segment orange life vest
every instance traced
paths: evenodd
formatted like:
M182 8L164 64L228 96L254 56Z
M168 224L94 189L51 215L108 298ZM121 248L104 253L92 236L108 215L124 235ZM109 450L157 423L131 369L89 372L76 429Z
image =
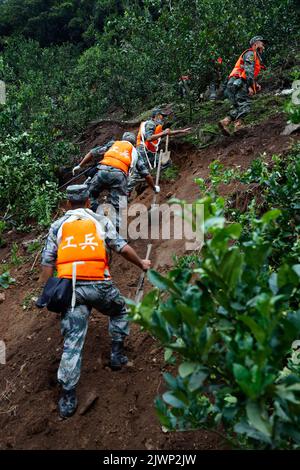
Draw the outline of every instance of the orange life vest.
M229 76L229 78L234 77L241 78L246 80L246 73L244 67L244 54L249 51L253 51L254 53L254 62L255 60L254 69L254 78L258 78L257 77L261 69L262 68L263 68L257 53L256 51L250 48L243 52L237 61L232 71Z
M61 241L59 243L56 264L58 277L72 279L73 263L76 263L76 278L83 280L101 280L110 278L107 255L104 242L97 233L96 225L90 220L77 220L70 222L65 222L62 227Z
M101 165L107 165L121 170L128 175L129 170L132 160L132 152L134 147L130 142L124 141L116 141L104 155L104 158L100 162Z
M137 137L137 147L143 144L146 146L147 150L151 151L152 153L156 153L158 149L159 141L158 139L153 141L147 142L149 141L144 140L144 136L142 135L145 124L143 121L140 126L139 131ZM162 125L158 124L155 129L154 134L158 134L162 132L163 128L162 129Z

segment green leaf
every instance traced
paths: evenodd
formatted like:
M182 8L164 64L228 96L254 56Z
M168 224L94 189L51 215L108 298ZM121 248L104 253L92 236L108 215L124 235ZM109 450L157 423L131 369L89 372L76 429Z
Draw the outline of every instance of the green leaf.
M182 319L184 322L193 327L197 325L199 318L196 312L191 307L187 305L182 302L183 303L179 303L176 305L176 309L181 313Z
M247 381L250 379L250 375L251 375L248 369L247 369L243 366L240 364L234 363L233 366L233 371L234 375L238 382L239 381Z
M269 286L273 294L276 295L278 292L277 274L278 273L273 272L270 277L269 280Z
M238 223L233 223L226 227L225 232L227 235L234 239L239 239L242 232L242 226Z
M168 385L171 389L176 389L177 387L177 380L169 373L167 372L163 374L164 379Z
M279 268L278 273L278 286L281 288L287 285L299 286L299 279L298 268L294 269L294 266L293 267L288 265L289 264L284 264ZM295 265L295 266L299 266L300 265Z
M281 211L278 209L274 209L267 212L261 217L261 221L265 224L269 224L271 221L275 220L281 215Z
M180 408L180 409L185 407L185 405L181 400L174 396L172 392L165 392L162 397L163 397L163 400L169 405L175 408Z
M236 433L245 434L249 437L255 439L260 442L264 442L268 444L272 443L271 442L271 439L269 437L262 433L254 429L245 421L243 421L238 423L234 426L234 430Z
M149 270L147 275L150 282L155 286L161 290L171 290L179 294L180 294L180 291L171 280L163 276L157 272L152 270Z
M219 268L220 269L220 273L222 277L224 282L229 286L230 290L234 289L241 275L243 262L243 257L241 253L240 253L238 249L234 249L231 251L227 251L222 260L222 262Z
M250 317L246 315L240 315L238 318L246 325L249 327L252 333L257 341L262 344L265 340L266 336L266 334L263 328L259 325Z
M207 377L208 374L206 372L202 371L199 371L192 374L189 381L188 386L189 391L193 392L197 390L201 387L202 387L203 383Z
M169 362L171 359L173 354L173 350L169 348L165 348L164 355L164 360L165 362Z
M263 434L270 438L272 434L272 427L270 423L262 416L262 411L258 404L254 402L249 402L246 406L246 410L248 419L251 426L252 426Z
M166 320L172 327L176 329L177 328L181 325L181 317L179 313L174 309L168 309L166 308L161 311L161 313L162 317L166 319Z
M223 217L211 217L206 220L205 221L205 231L211 231L211 229L216 228L223 228L223 227L225 223L225 218Z
M197 366L197 364L195 363L189 362L185 362L179 365L179 375L183 378L187 377L187 376L192 374Z
M228 403L232 404L236 404L238 401L236 397L231 395L226 395L224 399L224 401L226 401Z
M298 276L300 279L300 264L295 264L297 265L293 265L292 268L292 269Z

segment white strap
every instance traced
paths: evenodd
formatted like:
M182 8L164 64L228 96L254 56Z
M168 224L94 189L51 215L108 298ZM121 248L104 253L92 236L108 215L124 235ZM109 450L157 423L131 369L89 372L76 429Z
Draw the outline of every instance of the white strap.
M57 241L58 245L60 244L62 237L62 232L63 226L65 223L69 223L74 221L77 220L90 220L94 223L96 227L97 233L100 239L104 241L105 239L105 230L100 221L96 220L92 212L87 209L77 209L75 210L69 210L65 215L70 217L63 222L58 231L57 236Z
M81 264L81 265L86 263L84 261L81 261L77 262L73 262L72 265L72 291L71 308L73 313L76 303L76 294L75 290L76 284L76 279L77 265Z
M145 122L142 122L140 127L141 135L141 139L145 150L146 150L145 139L144 141L145 127Z

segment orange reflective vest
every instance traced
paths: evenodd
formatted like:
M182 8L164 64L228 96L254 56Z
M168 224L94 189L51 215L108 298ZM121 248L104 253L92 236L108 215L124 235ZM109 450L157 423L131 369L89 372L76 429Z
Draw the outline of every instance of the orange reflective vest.
M116 141L104 155L104 157L99 163L102 165L107 165L121 170L125 173L128 174L131 165L132 159L132 152L134 148L130 142L124 141Z
M56 264L57 272L59 278L72 278L73 269L74 263L76 266L76 279L87 280L98 280L109 279L110 277L107 255L104 242L100 237L97 232L96 226L94 222L90 220L77 220L70 222L65 222L61 229L61 239L59 243Z
M145 141L144 134L145 126L145 122L142 122L140 126L139 131L137 137L137 146L139 146L142 144L150 151L153 153L157 152L160 140L160 139L148 142L149 141ZM163 128L162 129L162 125L158 124L155 129L154 134L158 134L162 132Z
M243 52L237 61L232 71L229 76L229 78L234 77L241 78L245 80L246 80L246 73L244 67L244 60L243 58L245 53L249 51L253 51L254 53L254 79L256 79L262 67L260 60L256 51L250 48Z

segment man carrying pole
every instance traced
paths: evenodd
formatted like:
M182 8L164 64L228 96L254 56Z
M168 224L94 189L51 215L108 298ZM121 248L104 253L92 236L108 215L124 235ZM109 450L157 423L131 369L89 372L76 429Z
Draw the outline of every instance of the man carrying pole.
M164 120L166 115L160 108L155 108L152 113L151 119L141 123L138 133L136 142L139 161L143 161L144 165L147 166L150 172L154 167L156 158L161 138L168 135L171 136L180 134L184 134L190 131L190 128L181 130L171 130L168 128L164 130L163 129ZM130 176L128 183L128 194L130 195L138 181L142 176L139 171L138 166Z
M58 381L62 387L62 395L59 401L59 410L61 417L66 418L73 415L77 407L76 387L80 377L83 349L88 327L88 321L92 307L109 317L109 332L112 339L112 345L110 359L110 367L114 370L118 370L129 361L124 354L124 341L129 332L125 302L118 289L114 284L110 276L108 251L112 249L128 261L138 266L141 270L146 271L150 268L151 262L147 259L141 259L134 250L116 231L114 226L108 218L95 213L89 210L89 191L87 185L74 185L66 188L69 208L66 214L51 225L42 256L42 265L41 282L45 283L52 276L56 267L58 278L73 279L75 286L74 297L75 305L69 307L61 319L61 330L64 337L63 351L57 375Z

